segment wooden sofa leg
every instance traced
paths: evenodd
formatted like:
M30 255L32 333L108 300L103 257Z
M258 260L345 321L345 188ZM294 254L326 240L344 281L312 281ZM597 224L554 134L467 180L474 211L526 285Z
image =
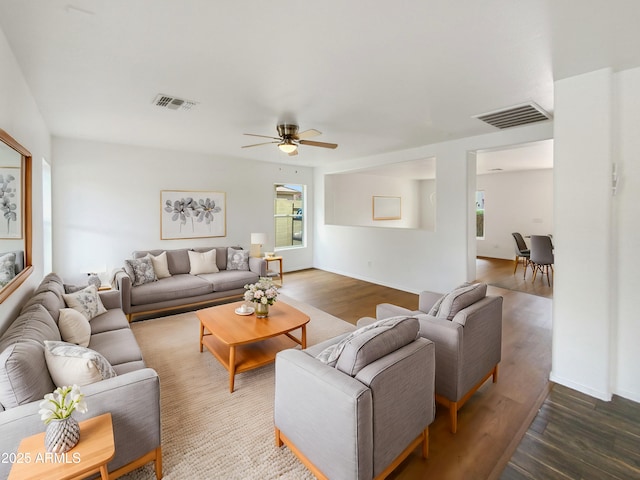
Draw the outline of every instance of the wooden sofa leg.
M160 445L156 450L155 467L156 480L161 480L163 475L162 470L162 450Z
M281 447L283 444L283 442L280 435L280 430L277 428L275 428L275 443L277 447Z
M423 433L422 452L422 457L426 459L428 458L429 450L429 427L427 426Z
M458 403L456 402L451 402L449 406L450 426L451 432L455 434L457 431L457 419Z
M493 383L497 383L498 379L498 365L496 365L493 370L492 379L493 377Z

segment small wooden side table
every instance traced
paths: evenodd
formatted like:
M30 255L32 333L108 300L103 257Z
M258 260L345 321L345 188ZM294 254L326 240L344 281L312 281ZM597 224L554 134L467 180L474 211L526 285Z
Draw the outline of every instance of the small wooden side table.
M267 266L267 270L269 267L269 263L275 261L279 262L279 272L280 286L284 285L283 284L283 260L282 256L278 256L266 257L265 255L264 259L265 259Z
M80 441L75 447L63 454L53 454L46 451L44 444L44 432L23 439L20 444L8 480L37 480L45 478L49 480L62 480L81 479L95 473L100 473L102 480L109 480L107 466L108 462L112 460L115 454L115 448L111 412L80 422Z

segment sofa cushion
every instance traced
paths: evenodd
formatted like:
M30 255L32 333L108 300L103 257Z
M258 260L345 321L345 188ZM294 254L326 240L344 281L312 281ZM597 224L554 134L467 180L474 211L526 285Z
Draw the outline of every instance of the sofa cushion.
M477 283L457 288L443 297L440 307L436 315L437 318L445 318L448 320L452 320L459 311L467 307L480 300L486 296L487 285L483 283Z
M87 318L80 312L72 308L60 309L60 315L58 325L60 331L60 335L63 341L79 345L84 347L88 347L91 334L91 327Z
M126 259L124 263L125 265L125 270L132 280L132 285L137 286L156 281L157 277L153 265L151 258L151 254L144 257L132 259Z
M189 260L191 265L189 273L192 275L206 274L211 273L217 273L219 270L217 266L216 259L217 257L215 248L206 252L188 251Z
M131 305L145 305L160 302L208 294L213 292L213 286L208 282L198 276L194 276L187 274L178 274L152 283L139 286L131 289Z
M150 257L157 279L167 278L167 277L171 276L168 265L167 255L166 251L156 256L150 255Z
M214 291L218 292L244 288L244 285L258 281L259 277L256 273L248 271L232 270L225 270L218 273L198 275L198 277L202 278L212 285Z
M28 340L11 345L3 350L0 354L0 402L6 408L11 408L42 399L44 395L53 391L55 387L49 374L45 360L44 345L37 342Z
M46 309L56 324L59 316L59 310L66 307L63 297L50 290L43 290L34 295L26 302L21 311L22 312L36 304L41 305Z
M103 314L97 316L92 319L89 324L91 329L91 335L95 334L123 328L129 329L130 327L129 321L122 310L118 308L108 310Z
M216 253L216 265L219 270L227 270L227 247L215 247ZM211 247L195 247L190 250L201 253L209 251L213 248ZM235 247L233 248L241 249L241 247Z
M64 342L47 342L45 344L45 359L52 380L57 387L74 385L83 386L105 379L111 378L117 375L115 371L106 359L100 353L84 347Z
M15 319L0 339L0 352L10 345L23 341L32 340L44 344L44 340L61 340L60 334L57 326L47 311L42 305L34 304L27 308L23 309L22 313Z
M11 252L0 256L0 288L6 285L16 276L16 257L15 253Z
M133 333L130 328L126 328L104 332L92 335L89 345L89 348L98 352L106 358L111 365L117 365L130 362L143 360L141 351Z
M62 279L57 273L51 272L45 276L36 290L35 295L43 291L51 291L60 296L65 293L64 284Z
M230 247L226 250L228 251L227 258L227 270L234 270L249 271L249 250L238 250L234 248Z
M89 320L96 316L106 312L106 310L98 294L97 288L93 285L90 285L82 290L72 293L63 295L64 301L68 307L72 308L80 312Z
M358 329L346 336L339 342L327 348L317 356L318 360L329 365L335 365L335 368L350 376L354 376L367 365L392 352L412 342L417 338L419 330L419 323L416 318L401 316L384 319Z
M177 249L175 250L167 250L167 258L169 270L172 275L183 274L188 274L190 270L190 266L188 254L188 249Z

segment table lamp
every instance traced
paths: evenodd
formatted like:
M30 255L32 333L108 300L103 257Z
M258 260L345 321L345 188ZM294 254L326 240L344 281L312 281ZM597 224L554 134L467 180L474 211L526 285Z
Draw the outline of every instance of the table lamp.
M250 255L253 257L262 257L261 248L267 241L267 237L266 233L251 233L251 242Z

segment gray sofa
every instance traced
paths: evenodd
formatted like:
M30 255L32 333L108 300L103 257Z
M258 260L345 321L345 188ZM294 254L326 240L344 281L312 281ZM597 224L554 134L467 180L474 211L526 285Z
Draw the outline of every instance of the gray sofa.
M123 310L130 321L136 316L153 314L172 310L202 306L208 304L240 298L244 292L244 285L256 282L259 278L267 275L267 265L263 258L248 257L248 270L228 270L228 247L201 247L191 249L155 250L135 251L131 258L140 259L150 254L155 257L166 252L170 276L135 286L130 274L123 270L116 273L114 280L116 288L120 291ZM216 262L219 272L192 275L189 255L188 251L204 253L211 250L216 249ZM240 251L242 247L231 247Z
M428 456L428 428L435 416L434 391L435 355L433 342L418 337L419 324L415 318L397 317L387 323L339 336L304 350L290 349L279 352L276 357L274 418L277 445L286 444L319 479L365 480L384 478L420 444L423 457Z
M91 333L88 348L97 351L106 358L117 375L80 387L89 409L85 414L73 413L78 421L110 412L112 416L116 454L108 466L112 479L151 461L155 461L156 477L161 479L161 443L159 378L154 370L146 367L139 347L121 308L118 291L101 292L100 297L106 311L90 320ZM56 388L50 374L45 357L44 341L61 341L59 325L60 310L67 307L63 295L65 291L61 278L55 274L49 274L43 280L33 295L26 303L18 316L0 338L0 452L6 455L16 451L21 440L25 437L44 431L45 427L38 413L40 400ZM11 468L10 463L0 461L0 478L6 478Z
M449 409L450 427L454 434L457 430L457 412L472 395L490 378L496 383L498 374L498 365L501 359L502 323L502 308L503 300L501 296L486 295L487 285L480 283L471 285L465 284L445 295L426 291L419 293L419 310L415 311L389 304L378 304L376 313L377 320L401 315L412 316L420 321L420 335L433 341L436 346L436 401ZM358 326L370 324L376 319L366 317L358 321Z

